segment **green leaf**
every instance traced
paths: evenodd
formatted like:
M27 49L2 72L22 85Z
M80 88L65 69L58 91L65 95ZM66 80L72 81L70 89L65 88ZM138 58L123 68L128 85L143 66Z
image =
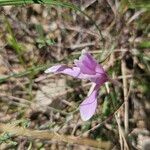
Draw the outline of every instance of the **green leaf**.
M111 112L110 103L108 96L107 98L106 96L103 104L102 111L102 112L104 116L109 116Z
M51 39L46 39L46 43L49 45L51 45L55 44L55 41Z
M144 49L145 48L150 48L150 41L141 41L143 42L139 43L138 48Z

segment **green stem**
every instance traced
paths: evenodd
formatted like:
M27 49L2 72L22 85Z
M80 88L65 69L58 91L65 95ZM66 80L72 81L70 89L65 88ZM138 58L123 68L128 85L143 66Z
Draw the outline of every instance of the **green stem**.
M37 73L40 71L44 71L49 65L44 65L40 66L32 67L22 72L18 73L14 73L7 75L3 77L0 77L0 83L8 81L6 80L12 77L17 78L25 76L30 74L34 72L38 72Z

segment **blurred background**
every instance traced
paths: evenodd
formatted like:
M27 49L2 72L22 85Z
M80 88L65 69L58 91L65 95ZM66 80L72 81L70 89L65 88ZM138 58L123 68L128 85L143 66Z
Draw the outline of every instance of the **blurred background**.
M150 65L150 2L147 0L143 1L125 0L74 0L70 1L57 2L55 5L37 4L26 4L26 2L18 6L1 6L0 9L0 103L0 123L10 123L16 126L36 130L44 130L56 133L60 135L70 135L74 137L81 137L82 146L75 143L69 144L60 140L41 140L34 138L29 138L23 135L15 136L6 131L0 133L0 149L13 149L24 150L29 149L50 150L62 150L66 149L71 150L91 150L98 149L85 144L82 143L82 138L91 139L95 141L105 141L107 146L107 141L113 145L113 149L141 149L150 150L150 136L150 124L149 120L150 110ZM44 72L47 68L56 64L66 64L72 67L74 59L78 59L83 49L88 50L105 69L110 77L116 80L120 86L108 83L102 87L99 93L97 113L89 121L83 122L80 117L78 109L79 105L86 97L91 84L87 81L80 80L67 76L62 75L46 74Z

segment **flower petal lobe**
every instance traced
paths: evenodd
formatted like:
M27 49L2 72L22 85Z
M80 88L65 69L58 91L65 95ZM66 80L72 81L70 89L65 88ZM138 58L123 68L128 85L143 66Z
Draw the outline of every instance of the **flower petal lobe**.
M45 73L58 73L56 74L60 73L70 75L70 76L78 78L78 77L80 73L80 68L76 67L71 68L66 66L67 65L57 65L52 67L51 67L46 70Z
M94 114L96 110L97 104L97 97L98 89L94 89L94 91L90 94L92 95L88 95L90 96L86 98L80 105L80 114L83 121L86 121L90 119Z

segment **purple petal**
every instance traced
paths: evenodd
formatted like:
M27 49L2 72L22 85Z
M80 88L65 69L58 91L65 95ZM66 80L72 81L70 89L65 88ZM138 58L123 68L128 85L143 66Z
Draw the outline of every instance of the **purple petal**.
M97 104L97 96L99 87L97 88L95 88L91 94L90 93L89 97L86 98L80 105L80 112L82 120L85 121L89 120L94 114L96 110Z
M46 70L45 69L45 73L54 73L58 71L58 70L62 68L66 68L66 66L64 65L55 65L57 66L53 66L49 68Z
M106 73L102 66L98 64L98 63L92 56L92 55L87 52L82 52L82 54L79 59L80 60L75 60L75 65L80 68L81 72L79 76L79 78L83 79L87 79L94 83L102 85L104 83L108 80L107 74Z
M76 67L71 68L64 65L58 65L51 67L46 70L45 73L60 73L70 75L70 76L78 78L78 77L80 73L80 68Z
M108 81L108 79L107 74L103 74L97 73L95 75L91 75L80 73L78 77L78 78L83 79L90 80L90 81L95 83L101 85L107 81Z
M108 81L108 77L107 74L104 74L96 73L96 75L90 77L89 79L90 81L95 83L99 85L101 85Z
M91 56L92 55L87 52L82 52L82 54L79 59L80 60L75 60L74 62L76 66L80 68L81 72L84 74L94 75L95 74L95 70L98 63L97 64L96 60Z
M96 73L102 74L106 74L106 72L103 67L99 64L96 66L96 70L95 68Z

